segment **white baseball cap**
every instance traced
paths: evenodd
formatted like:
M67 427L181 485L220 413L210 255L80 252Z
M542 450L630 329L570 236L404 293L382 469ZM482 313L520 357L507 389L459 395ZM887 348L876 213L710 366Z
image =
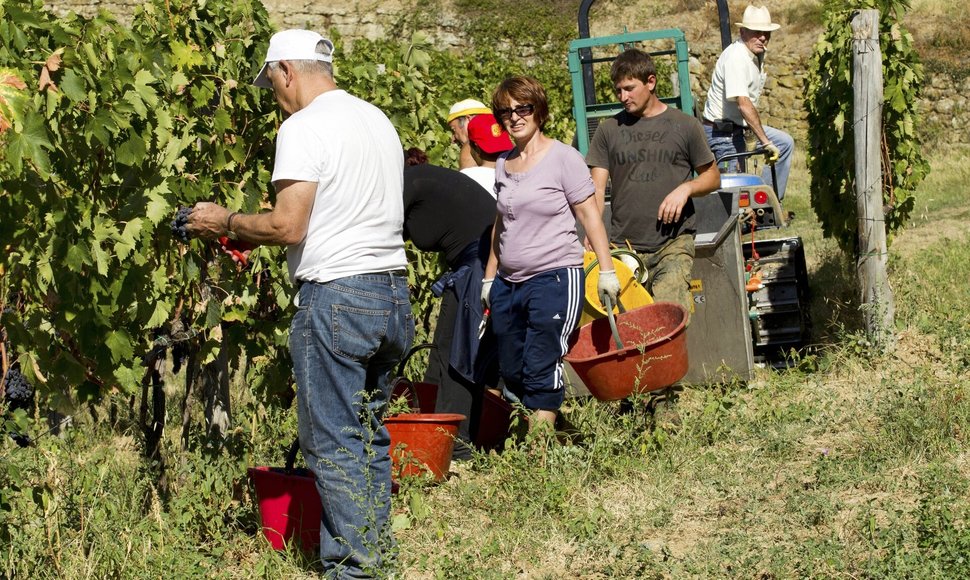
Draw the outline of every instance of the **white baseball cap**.
M300 29L291 29L278 32L271 37L269 46L263 66L252 84L262 88L272 88L271 84L267 77L268 64L284 60L308 60L328 62L332 62L333 43L316 32ZM321 54L316 51L317 44L322 41L329 47L329 54Z

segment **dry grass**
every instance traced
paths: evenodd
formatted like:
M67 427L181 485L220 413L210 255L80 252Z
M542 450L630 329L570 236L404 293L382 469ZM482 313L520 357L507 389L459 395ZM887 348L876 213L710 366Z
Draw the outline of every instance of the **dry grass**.
M949 217L970 212L960 184L965 183L970 150L959 147L933 159L933 174L920 190L922 213L896 240L894 285L907 304L899 306L899 343L894 356L870 356L858 336L833 327L814 371L781 373L762 370L750 384L721 391L687 389L679 402L684 427L651 451L639 454L635 443L614 453L611 476L568 481L528 467L491 463L483 470L462 471L461 480L426 492L435 511L426 529L404 531L405 574L531 578L578 577L828 577L953 575L953 564L915 546L920 533L952 543L967 542L967 528L939 526L927 506L970 484L967 447L970 386L956 346L965 337L917 320L946 311L945 300L966 300L967 290L956 283L929 287L913 279L943 266L926 263L923 257L955 242L968 244L968 232ZM835 296L830 270L837 267L820 258L830 249L807 210L796 227L804 237L817 296ZM511 486L568 498L568 509L533 517L536 497L508 495L500 491ZM807 207L807 173L799 159L793 178L791 203ZM462 538L444 545L434 528L445 524ZM602 403L572 411L610 417ZM469 510L469 498L491 489L489 500ZM950 503L957 514L969 506L965 498ZM574 524L584 518L596 523L590 531ZM832 313L818 322L838 325L840 318ZM496 552L475 550L468 545L502 547ZM535 478L533 488L509 480ZM928 560L936 572L917 572ZM625 437L621 432L609 431L597 435Z
M959 78L964 78L970 74L970 60L966 49L970 44L970 6L965 2L945 2L941 0L913 0L912 8L905 20L908 29L912 32L917 51L929 70L949 73Z

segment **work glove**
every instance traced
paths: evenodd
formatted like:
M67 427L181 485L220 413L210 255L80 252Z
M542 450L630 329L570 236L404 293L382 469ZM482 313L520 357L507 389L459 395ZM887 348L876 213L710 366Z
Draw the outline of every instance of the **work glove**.
M483 279L482 284L481 301L484 308L490 308L490 293L492 285L494 278L489 279Z
M770 154L767 158L767 163L773 164L779 160L780 156L780 151L777 146L771 142L766 143L761 146Z
M598 294L601 302L604 306L610 308L617 304L620 290L620 283L615 271L600 271L598 278Z

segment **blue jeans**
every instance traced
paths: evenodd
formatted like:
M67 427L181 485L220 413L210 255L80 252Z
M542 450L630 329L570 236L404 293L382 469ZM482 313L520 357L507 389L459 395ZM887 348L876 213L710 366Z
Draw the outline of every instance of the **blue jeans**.
M582 309L585 277L582 267L558 269L542 273L521 283L511 283L496 275L490 294L491 319L498 347L500 373L505 381L505 386L527 409L558 411L564 399L562 358L566 352L568 338L578 323Z
M383 554L394 545L389 526L391 480L390 439L382 419L390 394L390 380L395 368L414 340L414 325L406 277L402 274L379 273L351 276L326 283L303 283L299 290L299 305L290 328L290 348L297 385L298 420L301 451L314 474L322 505L320 556L328 578L368 578L378 574L389 565Z
M770 166L765 166L762 172L764 183L773 185L779 200L784 198L791 167L791 160L794 149L794 140L789 134L766 125L762 125L767 137L780 150L780 156L775 165L777 183L772 183ZM715 131L713 127L705 124L704 129L707 135L708 143L716 159L720 158L725 155L745 151L746 149L743 133L739 131L733 133L729 132ZM738 167L736 160L732 160L727 162L727 172L736 172Z

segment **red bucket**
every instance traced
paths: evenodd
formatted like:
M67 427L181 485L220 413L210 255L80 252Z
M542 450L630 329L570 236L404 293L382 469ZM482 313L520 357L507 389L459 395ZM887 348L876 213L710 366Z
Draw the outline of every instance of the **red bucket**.
M513 407L501 397L486 389L483 396L481 413L473 443L478 447L487 450L496 448L502 445L508 437L512 421Z
M286 468L277 468L260 466L248 468L247 472L253 484L264 535L275 550L283 550L295 540L303 551L314 552L319 548L322 508L313 473L307 468L292 468L300 448L298 439L291 446L286 458ZM392 481L391 492L397 494L398 484Z
M393 464L392 473L395 479L430 472L436 481L442 481L450 468L452 452L459 425L466 418L462 414L436 414L410 413L385 418L384 422L390 434L391 455Z
M295 539L304 551L316 551L320 542L321 505L313 474L307 469L285 469L265 467L250 467L247 472L254 485L264 535L274 549L282 550Z
M593 396L606 401L626 398L634 392L647 392L671 386L686 375L688 364L686 340L686 310L677 303L658 302L616 315L616 326L624 348L616 349L608 318L597 319L574 332L570 340L570 348L564 360L568 362Z

